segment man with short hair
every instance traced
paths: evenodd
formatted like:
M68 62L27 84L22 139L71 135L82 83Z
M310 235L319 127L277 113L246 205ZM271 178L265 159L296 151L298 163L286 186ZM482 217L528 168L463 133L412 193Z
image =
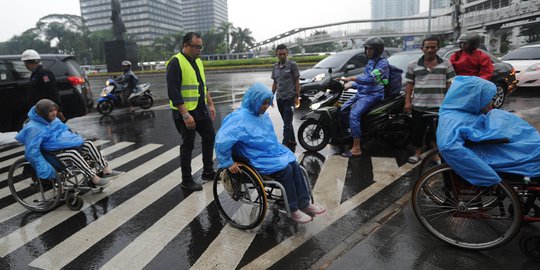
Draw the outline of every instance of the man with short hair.
M444 98L445 93L450 86L455 73L452 65L449 61L438 56L437 52L439 49L440 40L435 37L428 37L422 41L422 50L424 54L419 60L411 62L408 67L405 79L407 83L406 90L404 112L411 112L413 121L412 126L412 143L415 148L415 152L413 156L409 157L408 162L414 164L420 161L421 151L428 126L430 126L429 133L429 137L435 147L434 138L434 126L430 125L424 115L434 112L438 112L440 106Z
M275 93L277 92L276 96L278 108L284 123L282 143L294 152L296 144L292 122L293 118L293 106L299 104L300 93L299 72L296 62L288 59L288 48L283 44L281 44L276 47L276 54L279 60L278 63L274 64L273 66L271 78L273 79L272 92Z
M195 182L192 176L191 165L192 153L194 146L196 131L202 138L203 180L213 180L215 173L213 167L213 153L215 133L212 121L215 119L215 111L214 104L207 88L203 64L199 57L203 46L203 42L200 35L194 32L189 32L183 38L182 51L172 57L166 64L168 96L174 122L178 132L181 134L183 142L180 148L180 159L182 175L182 181L181 186L186 189L193 191L203 190L201 184Z
M54 74L43 66L41 62L41 57L38 52L32 49L28 49L23 52L20 59L24 62L26 68L31 72L28 96L27 100L28 102L28 108L30 108L36 104L40 99L48 99L53 101L58 107L57 117L64 123L66 119L61 111L62 105Z

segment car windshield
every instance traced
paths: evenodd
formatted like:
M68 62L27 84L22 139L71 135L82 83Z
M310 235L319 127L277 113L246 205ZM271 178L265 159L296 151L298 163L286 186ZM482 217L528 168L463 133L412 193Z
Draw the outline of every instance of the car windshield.
M535 60L540 59L540 47L528 47L524 48L522 47L510 52L501 58L501 60L505 61L506 60Z
M413 61L417 60L422 56L422 52L418 51L418 53L398 53L393 55L388 58L389 63L401 69L402 69L405 73L407 69L409 64Z
M341 67L347 60L351 58L351 54L337 54L326 58L322 60L313 67L316 69L329 69L327 68L337 69Z

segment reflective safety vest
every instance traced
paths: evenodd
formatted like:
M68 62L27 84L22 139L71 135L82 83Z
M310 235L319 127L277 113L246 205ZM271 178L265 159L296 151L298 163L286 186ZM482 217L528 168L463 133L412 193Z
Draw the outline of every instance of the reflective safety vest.
M180 88L183 101L184 101L184 105L189 112L196 109L198 104L199 94L199 84L196 73L191 64L181 52L172 57L168 60L166 64L167 66L172 58L177 58L179 63L182 74L182 79ZM204 83L204 89L205 105L207 102L206 95L207 91L206 82L202 61L198 57L195 61L197 65L200 72L201 78ZM169 103L171 108L175 110L179 110L174 105L170 99Z

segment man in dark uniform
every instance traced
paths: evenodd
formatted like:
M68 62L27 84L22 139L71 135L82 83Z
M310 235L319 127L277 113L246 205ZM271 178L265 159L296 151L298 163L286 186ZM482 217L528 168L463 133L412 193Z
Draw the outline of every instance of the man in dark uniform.
M29 108L35 105L40 99L47 99L51 100L58 105L58 113L57 117L64 122L67 121L61 111L62 105L54 74L43 66L40 61L41 57L35 50L30 49L23 52L21 58L28 70L32 72L31 74L27 101L28 101Z
M183 37L182 51L172 57L167 63L167 81L168 95L173 118L177 131L181 134L183 142L180 148L180 159L182 175L182 181L181 186L186 189L193 191L202 190L202 186L193 180L191 170L191 162L196 132L198 132L202 139L202 147L203 169L202 180L213 180L215 173L213 167L213 153L215 133L212 121L215 119L215 110L213 102L207 90L204 69L202 62L199 58L203 45L201 37L198 33L190 32Z

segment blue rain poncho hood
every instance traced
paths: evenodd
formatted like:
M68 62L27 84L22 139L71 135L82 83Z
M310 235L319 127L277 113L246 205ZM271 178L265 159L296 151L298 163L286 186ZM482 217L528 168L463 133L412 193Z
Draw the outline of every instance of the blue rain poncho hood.
M445 161L463 178L475 185L488 186L498 183L501 179L497 172L511 173L531 177L540 177L540 135L536 129L522 119L511 113L498 109L494 109L485 114L480 111L492 100L496 93L496 87L493 83L478 77L468 76L457 76L448 91L440 108L439 122L437 132L437 143L441 154ZM465 139L475 142L508 138L510 143L479 145L468 147L464 147Z
M55 151L72 148L79 148L84 142L83 137L68 130L68 127L57 118L50 122L47 121L37 113L36 106L33 106L28 113L29 121L17 135L15 139L25 146L25 157L36 171L39 178L44 179L50 179L56 177L56 172L52 165L46 161L41 152L42 150L51 151Z
M217 133L215 141L216 153L220 168L228 168L234 163L232 156L238 156L247 159L252 166L261 174L272 174L284 169L290 162L297 161L293 153L279 142L275 133L271 119L267 113L259 114L260 108L267 99L272 104L272 92L262 84L256 83L248 89L244 96L241 107L225 117L220 128Z

